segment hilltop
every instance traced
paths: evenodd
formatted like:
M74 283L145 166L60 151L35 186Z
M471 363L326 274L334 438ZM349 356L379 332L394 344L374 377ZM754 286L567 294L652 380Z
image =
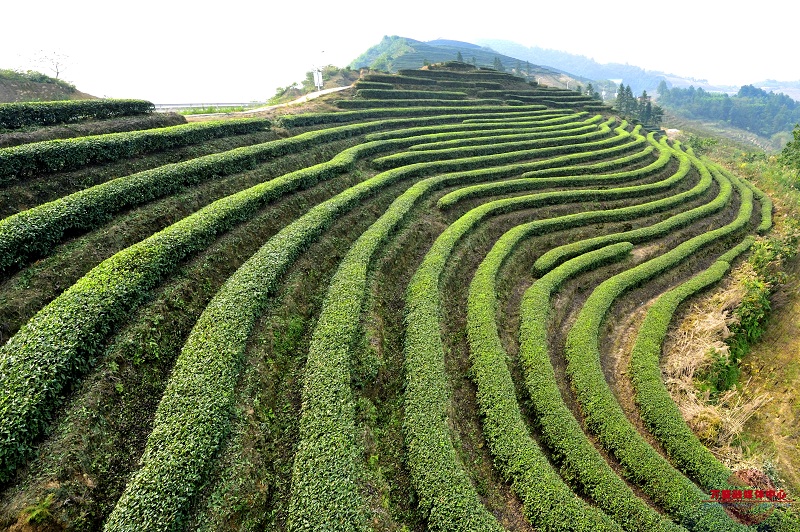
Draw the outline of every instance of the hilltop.
M385 36L380 43L370 48L349 64L351 69L367 68L394 73L406 69L417 69L432 63L442 63L455 60L460 60L470 64L477 68L491 68L516 75L530 81L537 81L548 85L572 88L581 83L585 83L592 80L555 68L543 66L484 47L460 41L441 39L425 42L398 36Z
M0 69L0 103L9 103L31 101L47 101L93 99L97 97L78 91L75 86L63 81L35 71L20 72L8 69Z
M620 80L637 94L645 90L654 93L660 82L665 81L669 87L693 87L715 92L737 93L738 87L713 85L707 81L656 71L650 71L634 65L614 63L602 64L585 56L539 47L527 47L515 42L497 39L483 39L476 44L453 40L441 39L424 42L397 36L387 37L378 44L370 48L351 63L350 68L361 68L365 67L392 72L402 69L419 68L427 63L454 60L460 54L463 60L478 67L500 68L505 71L547 84L565 87L570 83L572 87L579 83L593 82L598 90L614 91Z

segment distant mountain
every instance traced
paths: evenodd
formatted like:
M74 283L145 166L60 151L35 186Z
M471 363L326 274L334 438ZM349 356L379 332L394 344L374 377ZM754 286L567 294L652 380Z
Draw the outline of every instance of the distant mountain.
M441 39L424 42L397 36L385 36L381 42L369 49L350 64L352 69L365 68L394 72L400 69L417 69L428 63L450 61L455 60L460 52L463 61L473 63L479 67L495 68L498 60L505 71L552 86L574 88L579 84L585 85L591 81L597 91L606 91L607 98L613 98L613 93L620 82L631 86L632 91L638 95L644 90L654 95L661 81L665 81L668 87L702 89L708 92L738 94L740 86L710 84L707 80L648 70L633 65L614 63L602 64L588 57L540 47L527 47L511 41L496 39L481 39L476 44L453 40ZM765 80L750 84L769 92L782 93L800 102L800 81L787 81Z
M693 87L697 89L701 88L708 92L725 93L729 95L734 95L739 91L740 87L736 85L715 85L708 82L708 80L688 77L683 77L672 74L661 74L670 88L686 88Z
M647 71L636 66L619 64L601 64L587 57L556 50L534 47L527 47L511 41L491 39L479 40L479 43L505 54L512 55L521 59L569 71L577 75L594 80L616 80L616 84L623 83L631 86L633 92L639 94L644 90L654 92L661 80L666 78L660 73Z
M435 39L437 40L427 41L426 45L427 44L433 46L447 46L459 48L468 48L477 50L481 50L483 48L481 46L474 44L460 41L443 39Z
M751 84L769 92L780 93L785 94L795 100L800 102L800 81L786 81L764 80L753 84Z
M632 91L637 94L644 90L654 94L662 79L669 87L686 88L692 86L697 89L701 88L708 92L718 92L736 95L741 87L732 85L714 85L705 80L657 71L646 70L634 65L614 63L602 64L588 57L556 50L534 47L527 47L511 41L494 39L478 40L478 45L487 46L501 53L517 57L523 60L571 72L577 75L595 80L619 80L626 85L631 85ZM785 94L800 102L800 81L781 82L772 80L750 83L756 87L772 92Z
M402 69L419 69L427 63L436 63L457 60L459 53L464 62L471 63L478 67L498 68L530 80L538 80L548 85L574 88L579 84L585 84L591 80L556 68L541 66L527 60L500 53L487 47L459 41L442 39L425 42L398 36L385 36L380 43L370 48L349 64L352 69L367 68L390 72L396 72Z

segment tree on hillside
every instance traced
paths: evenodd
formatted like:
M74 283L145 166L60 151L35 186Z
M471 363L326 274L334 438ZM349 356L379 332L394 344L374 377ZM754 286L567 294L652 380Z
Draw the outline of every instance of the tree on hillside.
M665 80L661 80L657 88L656 94L658 95L658 99L661 100L668 97L669 92L669 88Z
M617 93L615 108L624 116L633 116L637 110L637 102L633 96L630 86L626 87L621 83Z
M494 69L497 70L501 72L505 72L505 69L499 57L495 56L493 64Z
M647 95L646 91L643 91L641 96L638 99L637 114L641 122L645 124L649 124L652 114L652 104L649 95Z
M616 100L615 106L621 113L623 110L623 102L625 94L625 89L624 84L620 83L620 85L617 91L615 96Z
M769 93L762 89L754 87L753 85L743 85L736 96L743 97L756 98L760 98L765 99L769 97Z
M526 63L526 72L528 77L531 77L531 66L529 62L527 60Z
M593 99L597 100L601 100L601 96L599 92L595 90L595 89L592 83L588 83L585 92L586 95Z
M54 51L46 52L43 50L39 50L35 59L36 64L54 73L55 77L57 81L61 75L66 67L69 60L68 56Z
M638 98L634 98L630 85L624 87L621 83L617 96L615 107L622 116L631 119L637 120L645 125L658 126L663 119L663 109L656 105L652 104L651 98L644 90Z
M619 108L624 115L632 117L636 115L638 108L638 101L633 95L630 85L621 88L621 96L618 96L617 101L620 102Z
M738 128L745 129L764 137L770 137L778 133L785 134L792 130L795 124L800 122L800 104L787 95L769 92L751 85L744 85L736 95L730 96L724 93L709 92L701 88L690 87L686 89L674 87L670 89L659 86L659 104L678 114L692 118L707 119L721 121Z
M459 50L457 53L456 60L460 62L463 62L464 60L461 52Z
M781 163L794 169L800 171L800 124L796 124L793 130L793 140L788 142L780 154L779 159Z
M663 120L664 114L664 109L657 105L653 105L652 108L650 121L651 125L660 126Z

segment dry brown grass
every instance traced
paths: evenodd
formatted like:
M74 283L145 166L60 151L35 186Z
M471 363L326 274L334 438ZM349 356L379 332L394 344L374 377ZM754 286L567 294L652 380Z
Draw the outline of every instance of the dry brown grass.
M745 453L738 441L746 422L771 399L766 393L746 398L738 389L732 389L721 394L712 401L709 393L699 391L695 383L695 374L711 365L713 352L726 355L729 349L724 341L731 333L729 328L737 319L732 313L744 296L743 281L755 275L748 263L744 263L735 270L719 289L690 307L678 325L672 329L665 343L662 369L667 386L687 423L716 457L732 468L754 465L752 456L745 465Z
M771 296L772 309L763 335L741 362L740 390L743 398L756 398L765 395L772 399L759 407L746 423L740 437L744 456L738 467L749 464L769 473L770 478L783 480L782 487L795 494L800 492L800 256L786 262L783 268L789 275L788 281ZM710 151L709 157L736 174L751 181L772 199L774 206L772 236L784 236L794 231L794 222L800 218L800 194L797 171L781 167L777 164L775 155L752 153L752 147L723 141ZM686 368L689 378L683 378L673 383L674 397L680 405L684 401L677 386L691 381L691 377L705 351L698 349L700 356L684 352L682 347L671 347L668 354L674 361L674 367ZM702 136L709 136L712 132L687 124L670 123L670 127L679 127ZM727 282L716 294L730 290L732 285ZM719 325L719 316L706 318ZM694 308L688 310L688 315L695 315L699 312ZM687 323L680 328L690 328Z

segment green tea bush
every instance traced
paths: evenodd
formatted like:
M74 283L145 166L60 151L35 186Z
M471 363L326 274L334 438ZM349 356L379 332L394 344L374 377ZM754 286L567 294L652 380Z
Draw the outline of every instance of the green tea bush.
M632 135L620 128L616 129L617 135L607 138L610 128L606 127L599 131L575 136L561 137L557 142L551 139L485 146L469 146L437 150L415 151L403 152L374 159L372 163L375 167L382 169L421 162L451 158L491 156L493 162L500 163L578 153L586 153L592 151L615 146L637 139L636 134Z
M429 123L441 123L454 122L459 114L458 120L480 117L525 117L538 114L553 114L553 111L542 105L530 105L511 109L507 106L466 106L447 108L447 115L442 115L442 109L437 107L407 108L382 108L331 113L311 113L281 116L276 120L275 125L286 128L312 126L317 125L361 121L369 119L428 117ZM471 114L475 116L462 116Z
M5 393L0 398L0 482L4 481L33 450L33 441L51 424L54 408L62 394L81 377L101 350L105 337L141 300L154 287L185 258L208 245L217 235L250 218L264 205L291 191L308 187L351 169L358 158L401 141L377 141L348 148L329 161L284 175L214 202L171 226L105 260L40 311L0 349L0 383ZM423 171L420 166L387 173L389 178L396 179ZM351 194L363 193L359 187L353 187Z
M142 100L120 99L100 99L96 100L79 100L40 102L6 103L0 104L0 129L18 129L26 127L51 125L76 122L82 120L101 119L148 114L154 111L154 105L150 102Z
M585 303L567 337L565 349L568 374L590 431L598 435L601 444L619 460L629 478L638 485L660 506L687 528L698 530L746 530L747 528L733 521L718 504L707 504L705 494L678 472L646 442L629 422L610 389L600 368L599 339L600 326L610 306L621 294L685 260L701 248L742 228L748 223L752 212L752 194L744 185L736 184L742 200L737 218L727 225L692 238L660 256L628 270L609 279L596 288Z
M467 329L478 393L485 429L490 448L504 473L513 479L515 488L525 503L527 491L552 493L555 497L569 500L561 491L569 490L554 472L523 424L513 382L505 361L507 356L497 333L496 313L497 309L496 280L500 268L506 259L522 240L532 233L523 226L518 226L501 237L478 268L470 287L467 309ZM617 476L586 438L580 427L562 401L546 349L545 327L541 325L546 353L532 362L528 357L525 326L533 319L537 324L545 324L549 306L550 290L540 305L523 306L522 339L520 356L528 381L538 378L545 391L529 387L537 418L562 478L575 485L625 530L636 530L656 526L661 530L681 530L649 508ZM633 245L625 243L616 245L583 257L580 269L587 269L629 252ZM531 523L544 529L563 530L563 510L554 516L548 514L548 501L534 501L538 509ZM593 512L578 509L570 519L572 526L589 530L606 526L600 521L592 525ZM537 287L548 281L544 278L533 284Z
M186 341L159 406L142 460L142 467L130 481L106 524L106 531L139 530L169 530L181 524L188 505L206 474L209 457L214 455L226 433L242 356L253 324L275 290L281 276L301 252L341 215L357 206L368 197L400 180L417 175L423 169L416 167L385 172L361 182L313 208L275 235L229 279L206 308ZM359 529L364 525L351 470L334 467L322 467L312 475L327 486L327 498L320 498L320 493L307 491L320 486L318 482L296 483L289 527L293 530L319 529L313 524L326 516L336 516L326 526L338 530ZM337 439L334 447L326 452L341 453L345 461L334 459L325 465L343 465L351 457L352 447ZM340 410L342 424L351 417L352 405L346 401L326 405ZM326 423L331 420L325 416L315 419L306 417L304 430L313 431L316 422ZM331 371L344 371L343 365L337 364ZM321 505L308 508L303 505L313 501ZM311 379L316 378L313 366L309 370Z
M49 173L72 170L91 164L114 161L163 150L200 143L214 138L251 133L268 130L271 124L267 119L240 119L223 121L203 122L139 131L115 133L30 143L15 147L0 149L0 186L24 177L38 176Z
M359 109L386 108L429 107L480 106L498 106L504 104L503 100L491 99L453 100L431 99L392 99L388 100L378 99L354 99L350 100L339 100L335 102L336 106L342 109Z
M448 100L463 100L467 98L467 94L462 92L446 91L410 90L388 89L390 90L374 89L358 89L355 94L355 98L391 100L400 99L425 99Z

